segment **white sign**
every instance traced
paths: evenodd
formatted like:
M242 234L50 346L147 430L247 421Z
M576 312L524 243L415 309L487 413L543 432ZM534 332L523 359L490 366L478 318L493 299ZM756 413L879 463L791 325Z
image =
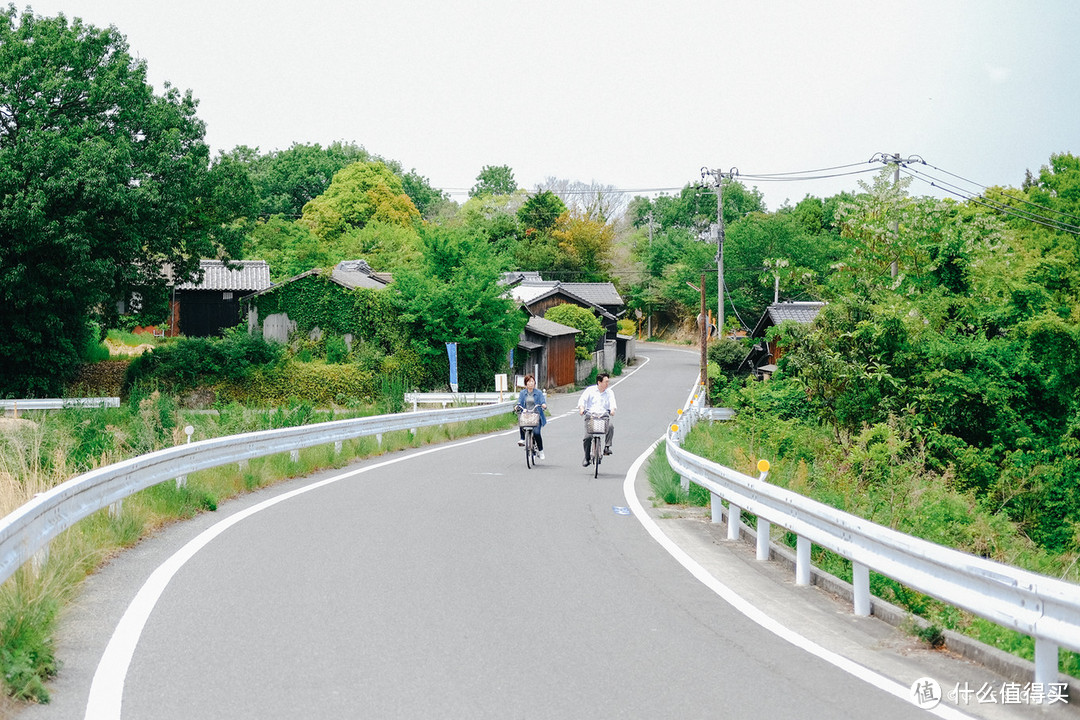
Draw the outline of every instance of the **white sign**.
M495 390L500 392L508 390L508 378L507 374L495 374Z

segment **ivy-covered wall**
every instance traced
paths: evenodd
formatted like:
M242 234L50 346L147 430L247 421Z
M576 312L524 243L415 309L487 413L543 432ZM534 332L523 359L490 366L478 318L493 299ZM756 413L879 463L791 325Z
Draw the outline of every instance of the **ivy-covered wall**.
M284 313L297 324L297 332L305 336L318 326L324 333L342 336L352 334L355 338L376 343L388 352L401 344L402 332L388 291L363 288L349 289L334 282L326 275L312 273L248 300L249 305L256 308L261 323L271 314Z

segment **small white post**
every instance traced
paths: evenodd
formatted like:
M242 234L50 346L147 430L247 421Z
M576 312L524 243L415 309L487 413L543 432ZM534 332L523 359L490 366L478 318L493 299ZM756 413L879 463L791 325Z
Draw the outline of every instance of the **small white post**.
M381 447L383 439L381 433L377 433L375 436L377 441L377 445Z
M811 543L809 539L799 535L797 539L796 556L796 585L809 585L811 576Z
M869 576L869 570L868 566L853 562L852 565L854 597L854 614L857 616L866 617L871 614L871 606Z
M194 429L192 425L188 425L183 429L187 437L186 444L190 444ZM178 476L175 480L176 488L178 488L186 486L186 474Z
M690 479L685 476L680 476L680 483L682 491L688 493L690 486Z
M721 496L711 492L710 506L711 504L711 522L717 524L721 523L723 520L723 508Z
M342 441L335 441L334 445L334 449L335 455L341 454L343 445Z
M729 500L728 507L728 517L727 540L738 540L740 536L741 516L741 509L733 504Z
M290 451L290 458L291 462L296 463L299 461L299 449L295 449Z
M1040 683L1046 688L1052 683L1058 682L1059 675L1058 656L1058 645L1051 640L1035 637L1035 683Z
M757 524L756 551L756 559L759 561L769 561L770 553L771 524L768 520L758 517Z

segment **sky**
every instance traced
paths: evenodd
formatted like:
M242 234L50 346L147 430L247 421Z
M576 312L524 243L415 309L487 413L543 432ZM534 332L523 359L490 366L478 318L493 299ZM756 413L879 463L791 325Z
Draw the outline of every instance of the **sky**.
M132 54L146 61L149 79L160 92L164 82L194 94L214 152L246 144L264 153L302 143L352 142L417 172L461 203L484 166L508 165L520 187L532 190L549 178L611 186L634 195L677 194L686 184L701 181L703 168L733 173L762 192L769 211L809 196L827 197L872 180L873 174L826 176L884 167L871 159L883 153L923 159L920 178L935 177L953 184L936 188L921 179L912 183L911 193L944 196L985 186L1020 186L1028 170L1036 173L1056 153L1080 154L1080 4L1072 0L893 0L889 2L857 0L668 0L664 2L578 0L437 2L433 0L169 0L38 0L28 4L36 15L78 17L97 27L114 26L126 37ZM797 182L759 177L779 173L806 179Z

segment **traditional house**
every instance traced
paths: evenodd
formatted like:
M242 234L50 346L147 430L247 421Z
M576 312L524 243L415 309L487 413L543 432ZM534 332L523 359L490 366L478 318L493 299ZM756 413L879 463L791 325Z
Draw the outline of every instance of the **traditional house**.
M825 303L821 302L783 302L770 305L759 320L751 334L751 338L760 338L759 342L753 346L747 357L740 366L741 370L750 372L760 379L767 379L778 369L776 364L784 352L776 340L768 341L766 337L768 329L788 320L808 325L812 323Z
M174 287L170 301L170 319L167 335L174 336L180 334L190 337L202 337L220 335L226 329L238 325L241 320L241 299L271 287L269 265L264 260L226 261L200 259L201 281L180 283Z
M530 277L522 279L511 287L510 292L512 297L523 305L531 315L542 317L551 308L564 303L571 303L590 310L597 316L605 330L605 337L614 341L618 331L618 317L625 313L625 305L611 283L564 283L557 281L550 281L537 280Z
M261 332L265 339L288 343L291 334L297 331L297 318L289 316L288 311L276 307L280 304L275 297L286 287L302 296L310 295L312 304L339 303L344 307L353 308L355 300L350 291L357 289L382 290L392 281L390 274L374 272L364 260L341 261L327 274L316 268L294 276L252 295L246 302L249 333ZM323 328L317 326L306 330L315 338L324 331L341 332L340 328ZM341 334L350 349L354 338L352 333L346 331ZM328 285L330 292L330 300L324 296Z
M534 374L538 387L546 389L556 388L574 385L576 368L575 337L579 333L577 329L538 317L532 316L521 334L514 356L515 371L521 374Z

